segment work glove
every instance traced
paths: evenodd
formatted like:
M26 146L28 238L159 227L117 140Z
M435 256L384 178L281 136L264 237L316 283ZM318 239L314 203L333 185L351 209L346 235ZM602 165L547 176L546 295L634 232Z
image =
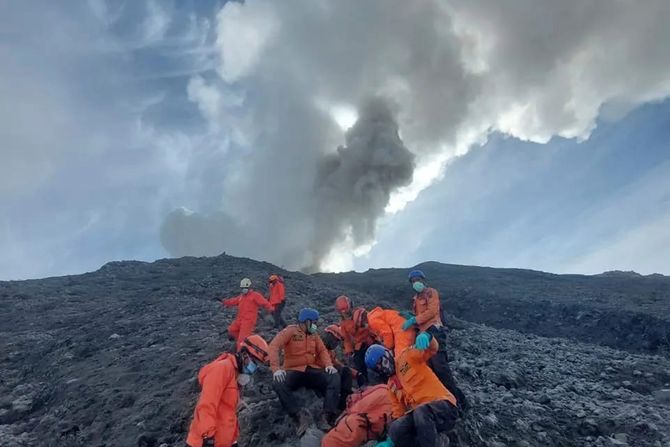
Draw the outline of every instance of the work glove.
M416 337L415 348L422 351L426 350L429 347L431 339L431 335L424 331L423 331Z
M395 444L394 443L390 438L391 437L387 437L387 439L383 441L376 444L375 447L394 447Z
M273 373L273 380L279 383L283 383L285 381L286 375L286 371L280 369Z
M326 372L331 375L336 374L337 374L337 369L335 367L331 366L327 366L325 369Z
M412 317L408 319L402 324L402 329L406 331L407 330L411 328L412 326L416 324L416 317Z
M203 438L203 440L202 447L214 447L215 445L215 441L214 437L210 437L206 438Z
M413 312L406 310L399 312L400 316L401 316L406 319L407 319L411 318L415 316Z

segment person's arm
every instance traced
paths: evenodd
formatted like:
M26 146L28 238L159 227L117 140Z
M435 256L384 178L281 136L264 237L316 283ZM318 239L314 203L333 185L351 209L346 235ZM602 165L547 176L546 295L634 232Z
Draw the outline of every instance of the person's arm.
M394 392L389 389L388 391L391 402L392 414L392 418L393 420L397 419L401 417L405 414L406 410L404 405L400 401Z
M269 345L269 359L271 370L274 372L281 368L279 356L280 352L286 345L290 340L293 334L293 327L287 327L278 333L274 338Z
M421 325L433 319L439 315L439 295L435 289L431 289L427 292L429 295L427 298L427 307L421 312L416 315L416 324L420 326Z
M241 297L238 294L238 296L231 298L222 300L222 305L226 307L234 307L239 305Z
M226 385L234 373L230 367L221 361L220 363L210 370L204 378L201 385L202 389L200 396L195 409L198 418L201 422L203 429L202 433L204 438L214 437L216 431L218 406Z
M316 339L316 353L319 360L318 364L322 364L325 367L333 366L329 353L320 337L317 334Z
M345 355L349 355L353 352L353 348L352 335L348 331L348 324L340 324L340 327L343 334L343 350Z
M271 312L274 310L274 306L269 303L260 293L256 293L254 296L254 301L257 305L262 307L266 309L267 311Z
M431 338L430 343L427 349L424 350L420 350L413 347L408 348L407 354L407 361L413 364L422 363L426 363L431 357L437 353L439 346L438 341L427 333Z

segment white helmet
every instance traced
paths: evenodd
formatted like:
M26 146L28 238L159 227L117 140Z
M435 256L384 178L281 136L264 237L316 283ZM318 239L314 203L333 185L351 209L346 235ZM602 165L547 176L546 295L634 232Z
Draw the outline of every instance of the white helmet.
M252 283L251 284L251 280L248 278L243 278L240 283L240 287L243 288L250 288Z

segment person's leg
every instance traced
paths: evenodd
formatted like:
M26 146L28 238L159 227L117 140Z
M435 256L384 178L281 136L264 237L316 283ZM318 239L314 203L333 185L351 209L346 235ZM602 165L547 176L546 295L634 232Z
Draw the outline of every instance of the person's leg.
M256 323L255 321L245 320L240 321L240 327L238 336L237 341L237 346L239 349L241 342L253 333L255 329Z
M273 314L273 315L275 319L275 327L282 329L286 327L287 325L282 315L283 310L286 304L286 301L283 301L277 305Z
M417 444L415 441L417 435L413 417L413 412L411 412L392 422L389 428L388 435L393 442L395 447L411 447L417 445L424 447L422 444Z
M447 331L443 328L438 328L432 325L427 331L436 339L439 344L438 352L427 362L429 366L441 382L449 391L453 393L457 400L458 406L464 410L467 408L467 400L464 394L457 384L449 365L449 360L447 348Z
M421 405L412 412L417 435L416 439L419 446L433 447L437 446L438 432L445 432L451 430L454 426L455 422L458 417L458 410L446 400L440 400Z
M305 385L305 373L298 371L287 371L286 374L285 381L281 383L274 381L272 383L278 398L285 412L293 418L296 418L301 408L301 404L293 393L297 389Z
M236 319L229 325L228 330L229 338L236 341L238 338L239 333L240 329L240 321Z
M305 372L305 386L314 390L320 390L324 395L324 410L327 416L331 417L337 414L338 410L337 409L339 397L340 385L340 379L339 374L328 374L325 370L308 367Z
M338 405L338 409L341 413L346 407L346 401L348 396L352 393L353 379L351 369L347 367L343 367L339 370L340 380L340 391Z

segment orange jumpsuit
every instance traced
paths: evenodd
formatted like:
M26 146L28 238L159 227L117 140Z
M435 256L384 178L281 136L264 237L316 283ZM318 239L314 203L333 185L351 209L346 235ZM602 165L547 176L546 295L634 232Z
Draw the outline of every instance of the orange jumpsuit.
M348 319L342 319L340 323L340 327L343 337L343 346L345 354L350 354L360 349L364 345L371 345L374 341L368 328L355 328L354 319L350 318Z
M400 315L398 311L390 309L387 310L377 307L368 312L368 322L370 330L375 337L388 349L392 350L397 357L403 350L414 344L416 335L415 331L403 331L402 326L406 319Z
M261 294L250 289L247 294L241 294L233 298L227 299L221 302L226 307L238 306L238 312L235 319L228 328L229 335L237 341L237 347L239 348L240 343L248 336L255 332L258 314L258 308L262 307L271 312L273 307Z
M321 447L358 447L369 441L378 439L384 431L386 424L390 421L392 408L387 384L374 385L351 395L346 409L333 429L328 432L322 440Z
M440 301L439 294L436 289L427 287L420 293L415 295L413 299L413 310L416 317L416 323L420 331L424 331L432 325L439 327L443 325L440 315Z
M285 287L282 281L279 280L270 286L269 301L270 305L276 306L281 303L285 300Z
M310 334L306 333L297 325L289 325L275 336L269 345L269 360L272 371L275 372L279 369L301 371L305 371L308 366L314 368L324 368L328 366L333 366L329 353L318 334ZM280 351L283 350L284 357L283 366L280 363Z
M196 405L193 418L186 441L187 445L194 447L202 447L203 438L210 437L215 437L215 447L230 447L237 441L239 434L239 429L236 411L239 400L239 390L237 382L238 367L234 354L223 354L216 359L203 367L198 374L198 379L202 390L198 401Z

